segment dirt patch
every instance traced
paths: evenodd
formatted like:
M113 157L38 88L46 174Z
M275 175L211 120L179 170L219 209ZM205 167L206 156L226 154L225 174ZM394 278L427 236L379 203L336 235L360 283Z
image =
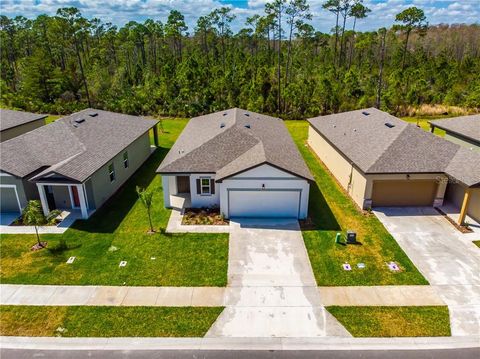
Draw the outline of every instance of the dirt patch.
M184 215L182 219L182 225L228 225L229 221L223 217L218 208L203 208L199 209L195 208L189 208L185 210Z
M34 244L31 248L31 251L36 251L46 248L48 244L48 243L44 241L39 243Z

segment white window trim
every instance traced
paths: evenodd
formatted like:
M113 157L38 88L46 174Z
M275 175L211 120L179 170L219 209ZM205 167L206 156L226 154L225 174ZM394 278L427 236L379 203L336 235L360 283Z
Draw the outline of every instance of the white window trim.
M129 158L128 151L124 151L123 154L123 161L124 169L128 169L129 167ZM125 155L126 153L126 157L125 159Z
M20 214L21 213L23 209L21 205L16 185L4 184L2 184L1 186L0 184L0 188L13 188L15 193L16 198L19 210Z
M114 163L113 162L109 164L108 167L109 178L111 183L115 182L116 178L116 175ZM112 166L112 171L110 171L110 166ZM113 175L113 180L112 177L112 173Z
M210 196L212 195L211 182L211 177L200 177L200 195L203 196ZM208 192L204 192L204 187L207 187L207 185L203 185L203 180L208 180Z

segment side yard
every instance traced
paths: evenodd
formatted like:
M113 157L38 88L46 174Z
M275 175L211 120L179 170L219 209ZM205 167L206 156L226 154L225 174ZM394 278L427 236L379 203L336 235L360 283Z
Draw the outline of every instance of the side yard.
M379 285L412 285L429 284L416 268L395 240L373 214L363 214L306 144L308 129L308 123L304 121L286 121L287 126L300 151L316 180L316 184L311 185L310 190L309 215L313 222L313 226L304 227L303 236L318 286ZM361 245L342 245L334 243L337 232L345 234L346 230L353 230L357 232L357 238ZM401 270L396 272L390 270L387 264L392 261L396 262ZM350 264L352 271L347 271L342 268L345 263ZM365 266L362 270L356 266L362 262Z
M163 234L159 230L166 227L170 212L163 207L163 197L160 177L155 175L155 170L186 124L187 120L175 119L163 120L164 133L160 133L160 147L140 169L109 202L88 220L78 221L62 235L42 235L42 240L48 242L48 248L37 252L30 252L30 246L36 242L35 235L1 235L0 272L2 283L84 285L193 286L225 286L227 281L228 241L228 234L181 234L169 235ZM145 209L138 200L135 190L136 185L154 190L154 203L152 209L152 217L157 233L150 235L146 233L149 227ZM67 260L72 256L76 257L73 264L66 264ZM119 267L120 261L127 261L126 267Z

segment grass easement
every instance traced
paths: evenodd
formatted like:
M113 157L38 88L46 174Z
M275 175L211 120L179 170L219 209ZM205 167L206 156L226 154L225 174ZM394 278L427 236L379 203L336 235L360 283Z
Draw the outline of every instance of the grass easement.
M394 239L374 215L364 215L340 186L326 168L306 145L308 126L307 121L287 121L287 126L302 155L315 178L316 184L310 185L309 215L315 223L315 230L303 230L303 236L316 279L318 285L324 286L428 284L427 280L419 272ZM335 234L340 231L344 232L348 229L356 231L358 240L363 244L343 246L335 243ZM401 272L391 272L385 263L390 261L396 261L401 267ZM352 265L352 271L344 271L342 266L346 261ZM366 269L357 269L356 264L360 262L366 263Z
M325 308L355 337L419 337L450 336L451 334L448 307L444 306L408 307L346 307L333 306Z
M36 307L32 306L0 306L0 336L52 336L75 337L203 337L223 309L222 307L103 307L75 306L71 307L57 306Z
M154 203L152 207L152 218L154 226L157 230L166 227L171 211L164 208L161 178L155 172L161 161L187 122L183 120L163 120L164 133L160 134L160 146L155 153L105 205L87 221L78 221L62 235L42 235L42 240L48 242L48 248L37 252L30 252L30 246L36 242L35 235L1 235L0 272L2 283L84 285L195 286L225 286L227 282L228 234L178 234L166 235L159 232L152 235L146 233L149 228L148 219L145 209L139 201L134 186L149 187L154 193ZM63 250L57 246L61 240L65 240L68 248ZM70 256L77 257L73 264L65 264ZM118 268L121 260L127 261L126 267Z

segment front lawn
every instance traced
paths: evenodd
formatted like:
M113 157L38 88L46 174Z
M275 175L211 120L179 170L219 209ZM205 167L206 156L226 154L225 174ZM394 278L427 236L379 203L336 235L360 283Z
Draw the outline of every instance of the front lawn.
M51 336L74 337L203 337L224 308L218 307L113 307L73 306L69 307L61 306L0 306L0 336Z
M147 187L154 191L154 204L152 208L152 216L154 227L158 230L166 227L171 212L163 207L163 197L160 176L155 174L155 170L186 124L185 120L163 120L164 133L160 133L160 147L141 168L112 199L87 221L78 221L62 235L42 235L42 241L48 241L48 248L32 253L29 248L36 242L35 235L1 235L1 254L0 272L2 283L76 285L183 286L225 286L227 281L228 241L228 234L178 234L166 235L159 232L152 235L146 233L149 227L145 209L138 200L135 190L135 186ZM74 264L65 264L70 256L76 256ZM64 249L59 246L61 241L65 241L68 247ZM126 267L119 267L120 261L127 261Z
M346 307L332 306L325 308L355 337L421 337L450 336L451 334L448 306L402 307Z
M423 277L400 247L396 241L373 214L363 214L306 144L309 124L305 121L286 121L287 126L302 155L315 178L316 184L310 185L309 215L314 223L314 229L307 229L303 231L303 236L318 285L323 286L427 284L427 280ZM357 231L357 239L362 245L351 245L345 246L335 243L336 232L349 230ZM399 264L401 271L397 272L390 271L386 265L392 260ZM341 265L348 262L352 267L352 271L345 271ZM364 263L366 268L360 269L355 266L359 263Z

